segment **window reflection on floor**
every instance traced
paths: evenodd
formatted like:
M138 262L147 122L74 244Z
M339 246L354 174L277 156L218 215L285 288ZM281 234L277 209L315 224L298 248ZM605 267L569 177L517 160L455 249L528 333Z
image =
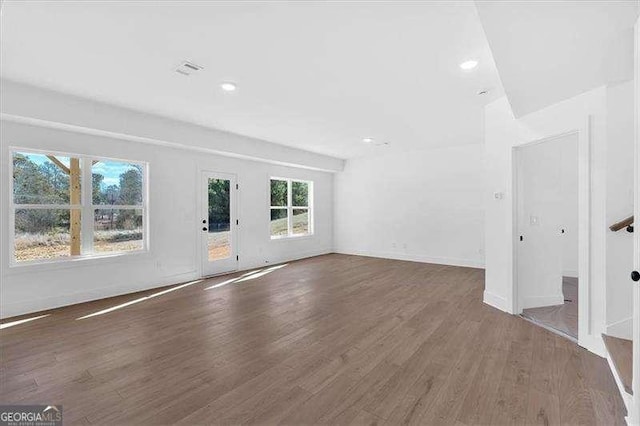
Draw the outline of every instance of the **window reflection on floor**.
M183 284L146 296L127 302L102 310L93 313L77 318L77 320L80 320L104 314L147 300L181 289L201 282L204 280L196 280Z
M221 282L209 287L205 288L205 290L208 290L222 287L226 285L248 281L253 279L262 277L274 271L288 266L288 264L283 264L281 265L277 265L269 268L256 270L246 273L238 277Z
M4 329L18 325L29 322L46 317L47 317L51 314L47 314L34 317L4 323L0 324L0 329Z

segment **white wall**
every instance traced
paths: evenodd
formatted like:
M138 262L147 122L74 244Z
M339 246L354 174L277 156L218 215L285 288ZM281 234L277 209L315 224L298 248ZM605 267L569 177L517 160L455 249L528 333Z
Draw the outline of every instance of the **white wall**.
M333 243L333 174L329 173L222 156L202 152L67 131L1 120L1 202L2 216L0 226L0 316L6 317L190 280L199 277L197 251L201 225L197 207L198 171L202 169L237 174L239 186L239 243L240 269L332 252ZM9 150L11 146L144 161L149 163L150 252L143 254L76 261L71 263L9 267L8 251L9 201ZM291 240L271 241L269 235L268 177L272 175L314 180L315 236ZM71 125L75 108L82 108L83 102L77 98L69 100L73 106L64 117L61 111L66 108L64 95L56 94L53 98L43 91L47 106L59 109L54 113ZM129 118L125 124L131 129L139 129L140 122L110 106L100 106L99 113L115 111ZM288 152L289 160L308 162L311 157L293 150ZM85 116L96 122L102 115L85 112ZM88 101L84 108L91 112L96 104ZM216 146L215 131L209 144ZM162 124L171 129L172 122ZM303 167L312 167L313 163L306 163ZM24 105L23 114L30 112Z
M514 275L513 254L514 237L513 182L513 158L511 147L578 129L584 131L589 116L591 116L589 149L591 154L590 195L589 209L590 219L584 231L589 232L590 292L591 323L581 316L580 323L582 330L580 338L581 344L598 353L605 353L600 336L605 329L606 312L605 303L606 259L605 253L606 213L606 89L599 88L515 120L508 102L504 97L485 106L485 153L486 179L485 202L486 267L485 302L508 312L514 312L513 279ZM503 199L494 199L494 192L504 193Z
M607 154L607 223L611 224L631 215L633 211L634 160L632 155L634 151L634 119L633 80L607 88L607 137L608 141ZM606 230L607 256L607 334L623 338L632 339L632 283L628 276L633 267L633 235L624 231L614 232Z
M478 267L484 266L483 247L484 243L483 226L484 219L482 198L483 186L482 144L390 154L347 161L344 172L336 174L335 191L335 246L337 252L418 261Z

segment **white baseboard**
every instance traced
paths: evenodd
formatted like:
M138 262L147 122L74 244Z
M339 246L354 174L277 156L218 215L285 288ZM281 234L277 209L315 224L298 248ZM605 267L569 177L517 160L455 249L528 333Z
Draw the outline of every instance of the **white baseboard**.
M169 276L150 282L130 282L125 285L120 285L104 287L81 292L62 294L52 297L15 302L2 304L0 315L2 319L26 314L49 310L71 305L139 292L169 285L190 281L198 278L196 270Z
M481 261L473 259L467 259L444 257L437 257L421 255L393 252L372 251L355 249L347 249L341 248L335 250L335 253L353 255L400 260L454 266L477 268L484 269L484 263Z
M104 287L81 292L62 294L52 297L8 303L3 303L0 309L0 319L49 310L71 305L124 295L194 280L201 278L197 270L187 271L187 272L169 275L152 281L128 282L123 285L117 285ZM287 262L331 253L330 248L309 252L300 252L293 256L279 257L270 259L269 265ZM238 272L266 266L264 262L253 261L242 265Z
M611 324L606 325L606 334L610 336L631 340L632 340L633 326L632 319L634 318L630 317Z
M483 296L483 302L488 305L505 312L509 313L513 313L512 308L508 303L507 299L485 290Z
M243 265L241 270L245 270L263 267L270 265L284 263L292 261L300 260L313 257L329 254L334 252L333 250L328 248L303 252L297 252L293 255L279 256L271 257L268 262L262 263L258 263L254 265Z
M564 304L564 294L556 294L558 295L541 296L525 297L522 299L521 306L522 309L535 308L549 306L561 305Z
M594 334L589 334L585 336L579 336L578 342L579 346L580 346L601 357L606 358L607 352L600 332L594 332Z

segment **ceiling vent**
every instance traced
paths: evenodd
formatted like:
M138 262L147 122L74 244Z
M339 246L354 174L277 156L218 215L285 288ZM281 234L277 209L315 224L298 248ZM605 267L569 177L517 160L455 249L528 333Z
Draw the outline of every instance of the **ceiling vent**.
M190 75L202 70L203 70L203 67L193 63L192 62L184 61L176 70L177 73L184 75Z

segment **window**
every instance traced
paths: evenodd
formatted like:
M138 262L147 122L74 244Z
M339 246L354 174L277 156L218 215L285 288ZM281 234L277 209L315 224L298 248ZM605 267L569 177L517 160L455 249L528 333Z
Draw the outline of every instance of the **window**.
M313 234L313 214L312 203L313 183L309 181L304 181L282 178L271 178L270 183L270 231L271 239L309 235Z
M146 165L140 163L60 154L19 151L12 152L13 180L13 196L11 201L13 240L13 263L26 263L94 256L109 253L127 253L146 249L145 233L146 215Z

